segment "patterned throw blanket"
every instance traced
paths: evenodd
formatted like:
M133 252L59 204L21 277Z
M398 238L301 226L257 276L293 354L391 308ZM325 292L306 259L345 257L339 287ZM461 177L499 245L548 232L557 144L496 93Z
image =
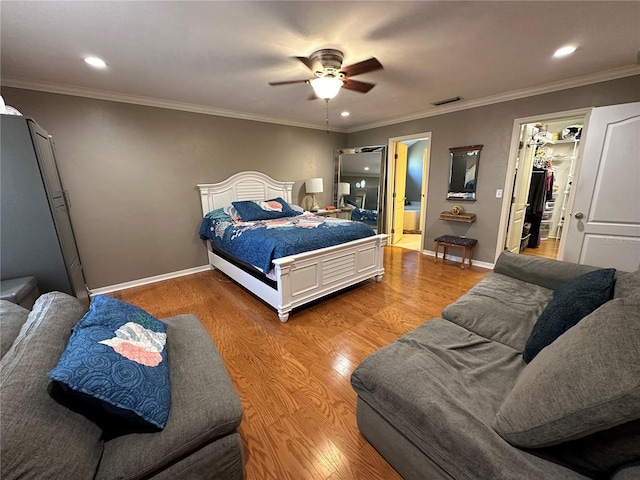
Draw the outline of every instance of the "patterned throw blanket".
M298 216L247 222L239 221L233 222L205 217L201 223L200 234L201 239L210 239L218 249L267 273L273 268L273 259L327 247L333 246L374 235L374 231L365 224L342 219L322 217L307 212Z

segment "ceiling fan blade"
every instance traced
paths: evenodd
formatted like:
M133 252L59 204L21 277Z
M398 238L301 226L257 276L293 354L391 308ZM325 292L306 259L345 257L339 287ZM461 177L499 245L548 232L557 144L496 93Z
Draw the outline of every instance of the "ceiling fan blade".
M376 85L370 83L353 80L348 78L344 83L343 88L360 92L361 93L366 93L372 89Z
M304 64L307 68L313 72L314 71L311 60L309 58L305 57L298 57L298 56L294 58L296 58Z
M383 69L382 64L374 57L364 61L342 68L340 71L345 74L345 76L349 77L362 74L381 69Z
M304 83L308 83L308 80L306 79L304 80L295 80L289 81L273 82L269 82L269 85L274 86L284 85L293 84Z

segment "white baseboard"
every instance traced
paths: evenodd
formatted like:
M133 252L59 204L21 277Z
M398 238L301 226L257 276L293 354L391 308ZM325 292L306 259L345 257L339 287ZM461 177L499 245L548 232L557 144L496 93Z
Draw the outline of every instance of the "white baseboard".
M476 266L489 269L494 269L495 265L494 263L484 262L476 260L472 260L473 265L471 266ZM449 254L447 254L446 257L447 260L458 262L462 262L462 257ZM435 251L427 250L423 250L422 253L426 255L435 257ZM441 253L437 257L442 258ZM465 265L469 265L466 262Z
M208 264L203 266L172 272L151 277L148 277L132 281L98 288L90 290L90 295L91 297L98 294L104 294L136 287L158 282L187 275L198 273L205 271L211 270L212 266Z

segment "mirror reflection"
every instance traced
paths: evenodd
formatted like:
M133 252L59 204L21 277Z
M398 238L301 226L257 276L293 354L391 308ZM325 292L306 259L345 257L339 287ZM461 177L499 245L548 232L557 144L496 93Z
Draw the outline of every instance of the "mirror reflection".
M458 147L450 148L450 172L447 199L464 200L472 201L476 199L476 191L480 153L483 145L474 145L472 146Z
M377 232L382 230L382 211L383 187L384 169L386 157L386 146L374 146L372 147L344 148L336 150L335 157L334 197L336 206L341 209L341 217L365 223L372 227Z

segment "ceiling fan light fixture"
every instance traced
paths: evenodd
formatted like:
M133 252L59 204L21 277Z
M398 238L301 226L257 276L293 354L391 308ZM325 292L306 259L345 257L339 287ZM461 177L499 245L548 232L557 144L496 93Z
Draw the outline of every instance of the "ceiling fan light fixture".
M310 83L316 95L320 98L324 100L328 100L334 98L338 93L343 85L343 82L340 78L332 76L325 76L312 79Z

